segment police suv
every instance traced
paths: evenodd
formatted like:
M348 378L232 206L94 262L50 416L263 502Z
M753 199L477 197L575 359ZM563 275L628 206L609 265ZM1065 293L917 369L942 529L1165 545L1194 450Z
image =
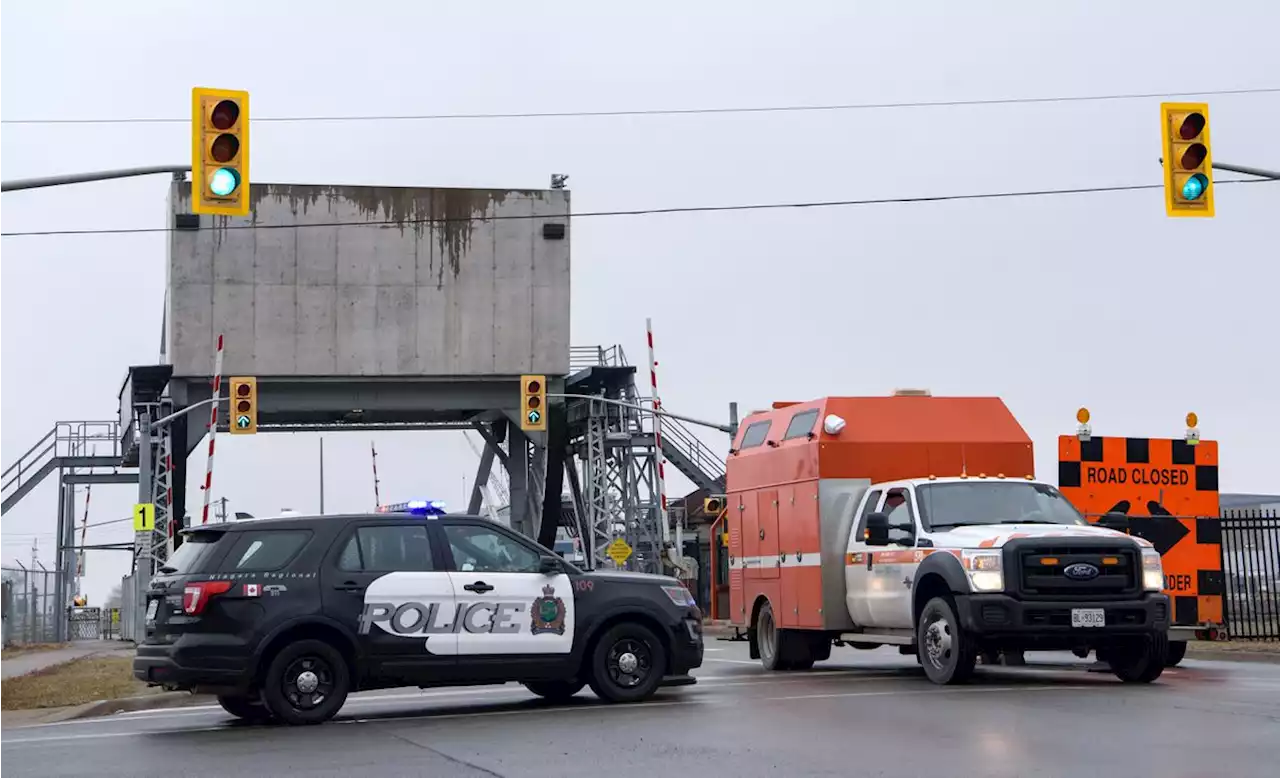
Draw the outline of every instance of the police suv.
M648 699L660 687L695 683L689 672L703 663L701 614L688 591L673 578L626 572L582 570L526 538L489 520L429 510L368 515L251 519L185 530L184 541L151 583L146 606L146 634L133 662L134 676L154 686L216 694L223 708L239 718L315 724L334 717L351 691L406 686L459 686L519 682L544 699L565 700L586 686L609 703Z

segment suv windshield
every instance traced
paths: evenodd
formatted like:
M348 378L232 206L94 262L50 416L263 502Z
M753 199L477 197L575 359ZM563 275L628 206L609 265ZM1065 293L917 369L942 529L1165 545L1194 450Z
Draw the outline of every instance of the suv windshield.
M987 482L943 483L928 484L916 487L917 500L923 526L931 530L945 530L956 526L1019 523L1070 525L1087 525L1082 516L1054 487L1044 484L1024 482Z

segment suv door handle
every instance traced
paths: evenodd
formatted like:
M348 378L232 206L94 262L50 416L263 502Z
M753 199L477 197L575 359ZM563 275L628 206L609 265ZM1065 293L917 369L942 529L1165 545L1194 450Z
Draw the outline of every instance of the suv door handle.
M367 587L352 581L347 581L343 583L334 585L334 589L339 591L354 592L362 592Z
M482 594L493 590L495 588L482 581L478 581L471 584L467 584L463 588L469 591Z

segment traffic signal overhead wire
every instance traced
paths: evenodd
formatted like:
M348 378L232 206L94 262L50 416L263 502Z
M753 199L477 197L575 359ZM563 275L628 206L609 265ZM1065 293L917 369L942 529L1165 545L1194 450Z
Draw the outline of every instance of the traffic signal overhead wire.
M394 226L398 227L466 222L504 221L557 218L577 219L698 213L845 207L890 204L913 204L935 202L995 199L1154 190L1163 190L1163 184L1143 184L1094 187L1030 190L909 197L716 205L587 211L567 214L564 218L545 214L484 217L455 217L416 219L320 222L303 224L223 224L216 229L233 230L309 229L313 228ZM0 232L0 237L33 237L38 236L166 233L179 231L171 227L144 227L138 228L47 230L11 232ZM1215 181L1215 185L1273 183L1272 179L1242 180Z
M1210 90L1195 92L1158 92L955 100L762 106L745 106L655 109L453 113L281 116L253 117L253 123L346 122L377 122L586 118L823 112L943 107L952 107L1154 99L1196 96L1219 96L1280 93L1280 87ZM142 124L190 123L190 117L122 117L118 118L69 118L3 119L0 124L8 125Z

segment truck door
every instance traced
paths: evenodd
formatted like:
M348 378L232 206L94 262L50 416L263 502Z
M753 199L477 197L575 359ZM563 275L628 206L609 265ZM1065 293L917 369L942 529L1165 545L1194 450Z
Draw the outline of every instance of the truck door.
M777 489L763 490L758 493L758 507L759 535L760 577L766 579L775 579L780 577L778 522L778 503L779 493Z
M905 487L895 487L886 492L881 509L888 516L891 540L912 538L909 546L893 545L878 550L871 574L871 589L876 595L870 599L871 616L878 627L909 629L913 627L912 596L915 574L924 553L914 548L914 539L919 533L916 518L918 514L911 490Z
M870 571L868 559L871 550L864 541L866 516L876 510L883 494L882 490L872 490L866 494L850 537L847 550L845 571L846 581L846 604L853 621L860 626L869 626L873 624L868 596Z

